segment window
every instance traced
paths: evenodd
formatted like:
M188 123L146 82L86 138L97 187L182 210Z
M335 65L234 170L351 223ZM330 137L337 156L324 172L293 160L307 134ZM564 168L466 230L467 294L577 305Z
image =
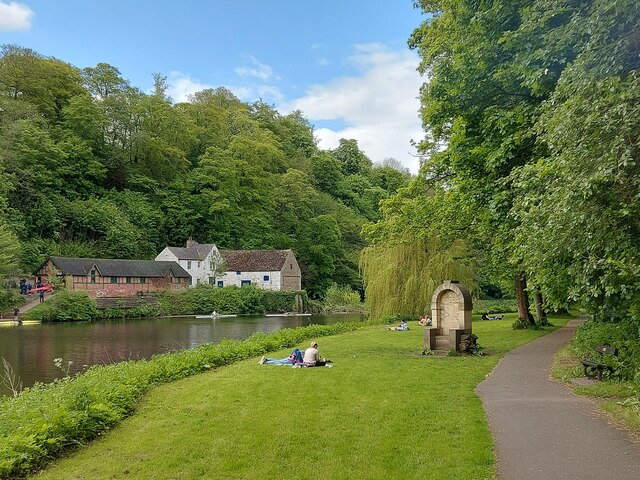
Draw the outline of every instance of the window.
M241 271L236 271L236 275L241 275Z
M126 279L126 283L128 284L132 283L132 278L129 276L127 276Z
M146 277L140 277L140 282L141 284L145 284L146 282Z
M215 283L215 277L209 277L209 285L214 285Z
M197 264L197 268L200 268L201 266L201 261L198 261Z
M223 288L224 286L224 282L222 280L218 280L220 281L217 281L217 287L219 288Z
M263 281L269 281L269 277L270 279L269 275L264 275L263 277Z
M187 269L191 269L192 267L192 263L191 261L187 261Z
M251 280L241 280L241 287L248 286L246 285L251 285Z
M91 274L90 272L91 278L91 283L96 283L96 272L95 270L91 270Z
M115 284L118 283L118 277L114 276L111 276L110 278L110 282L111 284Z

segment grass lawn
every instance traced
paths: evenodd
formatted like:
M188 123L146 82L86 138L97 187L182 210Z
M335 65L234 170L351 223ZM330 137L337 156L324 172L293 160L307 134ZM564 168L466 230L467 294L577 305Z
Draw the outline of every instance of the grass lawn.
M256 358L153 389L141 404L136 414L99 440L51 466L35 478L42 479L344 479L489 479L494 477L492 442L482 405L474 390L504 353L552 330L512 330L513 314L500 321L474 322L473 328L488 356L422 356L422 328L411 322L409 332L392 332L381 326L319 339L321 353L334 361L334 368L300 369L258 364ZM556 326L564 325L568 319L551 319ZM279 358L289 355L287 350L270 355Z
M614 380L595 382L591 385L585 386L573 386L574 393L598 399L602 409L609 413L613 418L635 435L640 439L640 406L636 403L632 405L622 405L623 401L634 394L637 388L631 381L621 382ZM569 344L560 350L556 355L552 372L553 377L567 383L574 378L584 377L583 368L580 361Z

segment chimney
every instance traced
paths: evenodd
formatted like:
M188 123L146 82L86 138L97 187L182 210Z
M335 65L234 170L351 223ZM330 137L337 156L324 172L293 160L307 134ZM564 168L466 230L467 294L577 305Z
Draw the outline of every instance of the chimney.
M186 244L186 248L190 248L198 244L198 243L193 240L191 236L190 236L187 241Z

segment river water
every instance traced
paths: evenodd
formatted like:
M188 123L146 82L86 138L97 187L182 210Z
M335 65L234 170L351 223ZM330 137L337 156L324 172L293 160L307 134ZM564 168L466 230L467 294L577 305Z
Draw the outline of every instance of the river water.
M244 339L256 332L270 332L282 329L314 324L327 324L345 321L360 321L362 317L357 315L280 316L276 317L246 316L216 319L188 317L163 317L140 319L24 325L0 325L0 356L9 362L25 387L38 382L49 382L65 374L54 365L54 358L62 358L65 366L72 361L70 371L74 373L92 365L110 363L131 359L148 358L155 354L194 347L206 343L217 343L224 339ZM7 395L9 390L0 384L0 395Z

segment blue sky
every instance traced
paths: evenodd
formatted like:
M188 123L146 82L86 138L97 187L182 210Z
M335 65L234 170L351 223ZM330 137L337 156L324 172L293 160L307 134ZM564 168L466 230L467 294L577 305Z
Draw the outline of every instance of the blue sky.
M409 0L185 0L181 2L163 0L0 0L0 43L14 43L63 60L81 68L105 62L117 67L131 84L146 91L152 87L152 74L157 72L168 77L171 97L176 101L184 101L189 94L204 88L226 86L244 101L262 100L275 106L282 113L299 108L312 123L321 148L335 148L340 138L355 138L364 152L376 163L393 156L415 173L419 167L409 140L422 138L419 115L418 89L423 80L416 71L418 56L406 47L408 37L424 18Z

